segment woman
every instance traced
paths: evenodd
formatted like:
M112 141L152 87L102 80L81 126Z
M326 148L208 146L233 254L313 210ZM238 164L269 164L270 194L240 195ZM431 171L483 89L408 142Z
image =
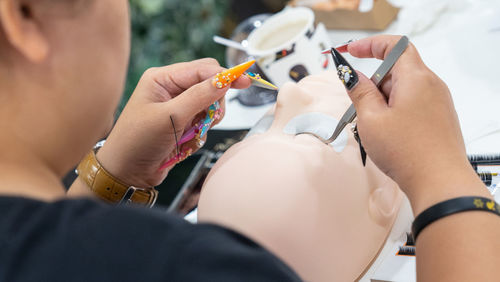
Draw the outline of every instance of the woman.
M122 91L129 48L127 0L0 0L0 27L1 142L0 209L3 215L0 221L0 280L7 281L99 281L214 280L286 281L300 280L287 266L246 237L214 225L189 225L183 221L142 209L109 206L85 199L67 200L59 178L89 152L94 143L105 135L111 124L113 112ZM437 201L460 195L486 195L481 183L467 165L458 126L447 88L424 66L412 46L397 64L383 91L396 98L388 109L384 98L365 77L350 95L358 109L360 134L369 155L380 168L396 181L409 196L415 211L419 212ZM222 99L227 88L219 89L212 86L211 77L222 70L213 60L202 60L147 71L104 146L97 152L97 161L107 172L107 180L142 188L147 195L168 173L157 168L175 155L175 137L191 126L197 115L216 101ZM469 212L451 216L430 225L417 240L419 277L425 280L484 279L496 273L499 226L498 220L489 214ZM396 39L390 37L378 37L354 43L348 50L354 55L381 58ZM80 179L75 182L69 194L90 196L89 187ZM239 79L231 87L247 87L250 81ZM473 260L477 267L462 267ZM448 248L448 243L461 249ZM443 175L444 167L451 175ZM423 143L435 145L429 149ZM477 233L480 227L487 232Z
M106 135L112 124L114 112L123 89L128 58L130 36L127 0L0 0L0 81L2 125L0 163L0 209L5 216L0 219L0 281L121 281L266 280L299 280L292 270L268 252L242 235L213 225L190 225L182 220L142 208L114 207L86 199L68 200L60 178L86 155L97 141ZM223 70L213 58L147 70L104 146L97 154L97 160L112 176L128 186L141 187L147 195L169 172L159 168L176 154L174 126L179 137L214 101L221 101L228 88L218 89L212 85L212 76ZM80 176L71 187L69 194L75 196L94 196ZM231 85L238 88L250 86L248 79L241 78Z

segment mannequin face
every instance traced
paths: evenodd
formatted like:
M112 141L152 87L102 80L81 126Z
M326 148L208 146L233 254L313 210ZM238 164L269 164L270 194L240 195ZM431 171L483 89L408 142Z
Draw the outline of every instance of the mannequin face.
M334 72L327 72L320 75L310 76L295 84L285 84L279 92L272 125L266 132L254 135L235 145L222 156L208 176L201 194L198 215L199 220L218 223L242 232L266 247L285 261L307 281L352 281L360 277L376 257L389 233L398 211L402 195L395 183L387 177L368 159L366 168L361 163L359 148L348 126L333 146L324 144L312 135L299 135L287 134L297 127L309 126L314 130L332 132L336 125L332 120L338 121L350 103L344 88Z

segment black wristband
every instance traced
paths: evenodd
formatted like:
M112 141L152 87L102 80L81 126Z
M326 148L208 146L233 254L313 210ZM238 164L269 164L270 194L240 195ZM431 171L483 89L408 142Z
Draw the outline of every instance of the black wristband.
M412 232L415 240L416 240L420 232L428 225L437 220L446 216L465 211L484 211L496 214L500 216L500 205L491 199L482 197L460 197L441 202L427 209L417 216L412 225Z

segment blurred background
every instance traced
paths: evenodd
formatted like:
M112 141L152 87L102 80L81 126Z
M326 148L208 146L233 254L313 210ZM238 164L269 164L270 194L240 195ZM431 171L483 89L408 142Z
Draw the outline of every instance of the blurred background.
M216 58L222 66L226 66L225 57L225 47L216 43L212 40L213 34L228 37L239 23L250 16L263 13L274 13L283 9L287 1L283 0L260 0L248 1L226 0L130 0L132 24L132 49L126 90L121 104L120 111L130 96L142 74L147 68L208 57Z

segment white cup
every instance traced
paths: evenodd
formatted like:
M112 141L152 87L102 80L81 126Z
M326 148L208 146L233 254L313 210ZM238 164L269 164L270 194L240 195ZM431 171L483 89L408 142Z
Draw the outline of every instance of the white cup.
M315 28L314 21L315 17L313 11L307 8L301 7L295 8L288 8L274 15L265 21L261 26L250 33L248 39L247 53L256 58L259 67L269 80L280 87L287 81L297 81L310 74L315 74L328 69L333 69L331 59L320 52L330 47L329 37L324 26L321 22Z

